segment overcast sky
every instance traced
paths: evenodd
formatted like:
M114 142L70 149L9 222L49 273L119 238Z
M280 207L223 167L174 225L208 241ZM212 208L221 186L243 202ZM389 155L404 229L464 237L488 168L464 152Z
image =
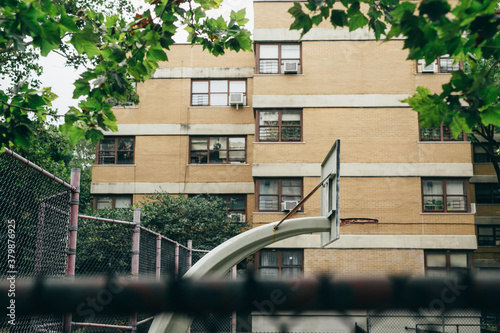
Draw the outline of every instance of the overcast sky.
M59 96L57 100L52 105L59 110L59 115L67 112L69 106L76 106L78 102L72 99L73 83L78 77L79 73L72 68L64 66L65 60L60 56L51 51L48 57L41 57L41 62L44 68L44 73L41 78L44 87L52 87L52 91ZM238 10L242 8L246 8L247 17L251 20L247 25L247 29L253 30L253 0L224 0L219 9L215 11L214 16L221 14L228 18L231 10ZM186 35L179 35L174 39L178 42L186 42Z

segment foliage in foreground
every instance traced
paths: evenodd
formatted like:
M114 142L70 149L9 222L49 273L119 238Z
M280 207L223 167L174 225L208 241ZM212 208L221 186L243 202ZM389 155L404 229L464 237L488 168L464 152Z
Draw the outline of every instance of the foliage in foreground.
M170 0L147 0L150 8L131 19L121 12L112 15L113 10L104 12L91 6L72 8L50 0L4 0L0 9L0 67L16 68L24 64L15 60L21 54L40 54L45 57L52 51L58 52L74 64L85 65L85 70L74 83L73 98L81 100L77 108L73 107L67 112L61 130L74 144L84 138L95 143L102 137L102 130L117 130L116 118L111 108L129 101L131 94L136 99L133 87L134 82L142 82L148 79L162 61L169 61L165 51L175 42L172 38L179 26L185 25L191 44L200 44L213 55L222 55L227 50L251 50L250 32L242 27L247 21L244 10L232 13L229 21L220 18L207 18L205 11L219 7L221 0L174 1ZM56 97L49 88L38 89L38 82L20 80L30 72L13 77L14 87L0 90L0 147L16 145L27 149L31 137L35 131L34 120L45 122L57 112L50 107ZM28 61L26 57L21 57L26 66ZM34 67L34 72L40 72L39 68Z
M295 19L290 29L300 30L303 35L326 19L335 27L348 27L350 31L366 27L372 30L377 40L404 36L405 40L403 48L408 50L408 60L424 59L428 65L441 56L448 55L457 61L464 61L468 71L459 70L451 74L449 82L444 84L440 93L433 93L425 87L419 87L413 96L405 100L419 115L420 124L425 127L438 127L442 123L450 128L455 138L463 131L470 133L476 142L480 136L486 143L486 150L490 156L500 183L500 172L497 153L499 144L494 137L495 127L500 127L500 83L499 78L500 42L498 2L487 0L466 0L458 1L452 6L447 0L427 0L416 3L412 1L386 0L340 0L341 6L337 6L335 0L318 1L314 0L307 0L303 6L297 2L288 11Z

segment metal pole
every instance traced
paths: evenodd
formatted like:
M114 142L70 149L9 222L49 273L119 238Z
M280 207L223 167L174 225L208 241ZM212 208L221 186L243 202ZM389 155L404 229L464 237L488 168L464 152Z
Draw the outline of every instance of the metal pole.
M231 331L232 333L236 333L237 327L237 313L234 311L233 310L232 317L232 324ZM232 269L232 280L236 280L237 278L237 267L235 264Z
M81 173L80 169L75 168L71 170L70 186L75 189L71 191L69 225L69 238L67 258L66 278L74 280L75 274L76 249L77 243L78 214L79 206L80 182ZM64 316L63 321L63 333L70 333L72 329L72 314L70 313Z
M188 250L188 269L192 267L192 255L193 253L192 240L188 240L187 242Z
M157 237L156 244L156 279L159 280L161 279L161 244L162 238L159 234Z
M131 280L138 280L139 269L139 265L140 255L139 257L140 249L140 208L134 209L133 221L135 226L134 227L132 239L132 251L131 274ZM133 313L130 318L131 332L137 332L137 313Z
M175 243L175 278L179 278L179 244L177 243Z

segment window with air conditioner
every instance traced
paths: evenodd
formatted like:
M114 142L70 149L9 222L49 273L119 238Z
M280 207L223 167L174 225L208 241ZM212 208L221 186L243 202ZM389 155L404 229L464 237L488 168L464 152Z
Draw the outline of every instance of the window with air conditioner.
M191 106L226 106L238 104L239 105L246 105L246 80L192 80L191 95Z
M246 216L246 195L238 194L203 194L202 196L208 198L219 198L227 212L230 222L237 223L244 223L247 221ZM189 197L200 196L200 194L190 194Z
M267 179L256 179L257 195L257 210L263 212L281 212L286 210L283 208L291 208L289 210L293 209L302 198L303 190L302 179L288 178L279 179L271 178Z
M454 59L447 56L437 57L437 59L431 63L427 64L424 58L417 61L417 72L422 73L449 73L463 69L463 62L456 62Z
M294 74L301 73L301 44L283 43L271 44L256 44L256 53L257 61L256 72L259 74Z

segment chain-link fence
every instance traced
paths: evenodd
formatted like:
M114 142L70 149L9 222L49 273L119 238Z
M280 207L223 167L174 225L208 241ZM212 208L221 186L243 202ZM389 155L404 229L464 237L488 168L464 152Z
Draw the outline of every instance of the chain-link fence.
M3 256L0 265L1 277L10 281L11 285L10 300L15 302L15 290L16 280L27 278L36 278L41 276L62 277L66 274L69 212L70 206L70 196L74 188L69 184L49 174L45 171L6 148L6 153L0 155L0 252ZM15 317L15 307L7 310L7 316L0 317L0 332L62 332L62 316L41 316Z
M119 275L137 279L149 278L174 280L182 277L207 251L193 250L191 245L184 246L149 230L132 221L121 221L85 216L73 219L75 203L74 196L78 185L71 185L41 169L8 149L6 154L0 154L0 251L5 257L0 261L1 279L10 283L14 296L17 280L42 277L59 278L73 274L72 267L76 276L102 276ZM269 300L263 300L253 313L211 313L196 317L191 326L191 333L216 332L220 333L253 332L346 332L397 333L406 332L429 333L500 333L500 315L495 312L472 310L438 311L439 301L434 304L431 310L345 313L325 312L308 313L302 312L276 313L272 311L261 311L274 299L271 295ZM111 314L105 311L106 306L121 290L111 283L97 293L95 298L88 298L80 304L72 315L70 329L74 332L147 332L153 320L153 313L140 313L131 315ZM5 316L0 317L0 332L65 332L63 316L47 315L16 316L14 311L7 307ZM71 236L78 232L76 257ZM235 270L226 274L226 279L235 278Z
M129 275L133 278L144 279L177 279L182 277L193 264L203 257L208 251L196 250L184 246L133 222L80 215L78 233L78 254L76 258L76 276ZM77 313L73 315L73 332L147 332L155 315L151 313L140 313L129 316L121 315L111 315L103 313L105 306L113 296L112 285L107 290L103 290L101 298L97 297L92 303L83 303Z

